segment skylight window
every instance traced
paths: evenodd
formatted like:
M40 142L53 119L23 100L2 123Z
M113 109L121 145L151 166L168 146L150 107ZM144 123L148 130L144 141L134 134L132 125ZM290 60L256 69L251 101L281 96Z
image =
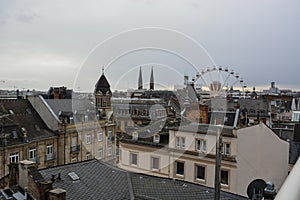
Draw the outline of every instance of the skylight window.
M79 180L79 176L74 172L70 172L69 174L68 172L68 176L74 181L75 181Z

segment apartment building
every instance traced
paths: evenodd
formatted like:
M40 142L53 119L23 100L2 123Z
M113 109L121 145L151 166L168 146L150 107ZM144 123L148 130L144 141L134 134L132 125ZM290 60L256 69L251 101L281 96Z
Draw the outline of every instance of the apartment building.
M204 124L199 124L193 123L186 126L169 129L168 137L168 141L160 141L160 134L149 134L148 140L142 139L128 139L120 142L120 156L119 167L127 170L186 181L212 187L214 187L215 174L216 142L216 132L219 132L222 136L221 182L221 189L227 191L247 197L247 190L250 183L261 178L264 182L271 181L275 184L276 189L279 189L288 174L289 167L288 162L289 144L278 137L263 123L250 127L238 129L225 126L215 126Z

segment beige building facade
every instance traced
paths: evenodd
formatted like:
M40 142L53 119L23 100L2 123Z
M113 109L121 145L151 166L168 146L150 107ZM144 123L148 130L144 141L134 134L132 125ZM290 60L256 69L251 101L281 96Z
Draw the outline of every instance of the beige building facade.
M120 154L119 167L130 171L177 179L204 185L210 187L214 187L215 173L215 160L216 156L215 152L216 136L215 132L222 127L207 127L207 125L200 125L196 129L188 126L177 129L169 129L169 145L154 144L130 140L120 141ZM287 142L280 140L268 127L261 123L255 126L239 129L233 129L229 127L223 127L222 132L222 145L221 178L221 189L227 191L247 197L247 188L250 183L256 179L260 179L273 182L277 190L279 189L288 174L288 158L289 146Z

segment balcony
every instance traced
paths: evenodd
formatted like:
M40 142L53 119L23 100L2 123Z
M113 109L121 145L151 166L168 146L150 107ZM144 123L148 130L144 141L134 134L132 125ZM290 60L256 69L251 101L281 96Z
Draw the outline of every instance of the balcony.
M46 154L45 157L45 161L50 161L55 160L55 154L53 153L49 154Z
M70 149L71 154L72 153L76 153L80 151L80 145L75 145L77 146L71 146Z
M36 156L35 158L29 158L29 160L36 163L37 164L39 164L39 160Z

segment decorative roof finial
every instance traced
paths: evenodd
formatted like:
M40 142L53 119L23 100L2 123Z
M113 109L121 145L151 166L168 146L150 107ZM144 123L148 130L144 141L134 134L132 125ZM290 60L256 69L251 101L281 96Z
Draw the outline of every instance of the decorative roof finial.
M104 74L104 64L102 67L102 74Z

